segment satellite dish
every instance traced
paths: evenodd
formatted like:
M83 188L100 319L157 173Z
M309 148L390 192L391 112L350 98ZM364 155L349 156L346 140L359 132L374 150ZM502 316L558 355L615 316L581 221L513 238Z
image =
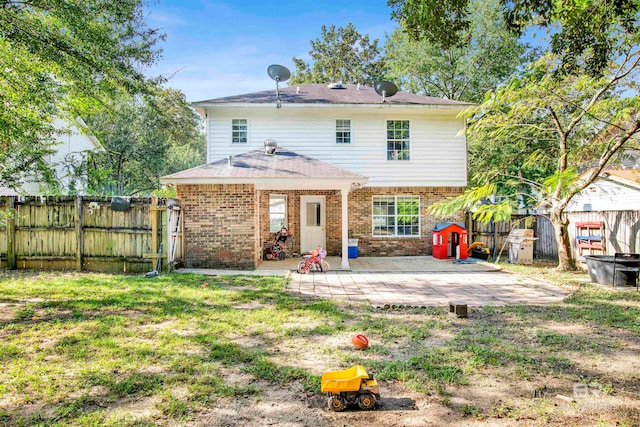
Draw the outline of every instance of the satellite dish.
M374 88L377 93L383 97L382 102L385 102L385 97L390 97L396 94L398 90L397 86L393 83L389 81L379 81L375 83Z
M281 104L279 96L279 83L286 81L290 78L291 73L290 73L289 69L284 66L276 64L272 64L267 69L268 74L276 83L276 94L277 108L281 108Z
M289 69L284 66L275 64L269 66L267 70L268 74L271 78L277 82L282 82L287 81L290 77L291 73L290 73Z

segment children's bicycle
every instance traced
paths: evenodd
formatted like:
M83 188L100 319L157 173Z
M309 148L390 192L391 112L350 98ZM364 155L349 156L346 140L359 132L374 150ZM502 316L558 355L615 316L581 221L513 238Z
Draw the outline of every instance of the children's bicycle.
M264 260L272 260L276 259L283 260L286 258L286 250L288 241L292 240L292 235L288 231L287 227L282 227L279 232L276 232L274 236L274 244L268 248L264 252Z
M302 255L304 260L299 262L297 269L297 273L304 274L310 270L324 272L328 271L330 267L328 262L324 259L328 253L319 246L317 248L311 251L307 251Z

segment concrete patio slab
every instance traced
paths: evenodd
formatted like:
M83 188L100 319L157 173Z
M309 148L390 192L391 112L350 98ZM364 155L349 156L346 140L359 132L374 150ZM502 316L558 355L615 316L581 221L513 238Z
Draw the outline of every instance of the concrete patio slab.
M304 275L293 272L301 258L289 258L282 261L264 261L258 269L252 271L199 269L179 269L178 272L211 275L231 275L235 274L290 277L288 288L292 291L311 296L342 299L347 301L368 303L376 307L393 306L443 306L452 302L474 306L528 304L546 304L562 301L570 292L544 281L501 272L500 267L486 262L457 263L452 260L439 260L432 257L368 257L349 260L352 268L346 271L332 269L328 272L310 272ZM326 257L331 266L339 266L341 261L339 257Z
M447 305L451 302L472 306L503 305L534 305L560 302L568 295L568 291L540 280L528 278L524 279L512 274L497 271L465 273L461 272L381 273L335 272L323 273L292 274L289 284L289 290L306 295L336 298L344 300L370 303L374 307L394 306L440 306Z
M450 271L494 271L502 269L498 266L484 261L472 259L464 260L458 262L452 259L444 260L434 258L431 256L403 256L399 257L363 257L350 259L350 269L345 271L364 272L387 272L391 271L400 272L426 272L435 271L439 272ZM296 270L298 263L303 259L300 257L294 257L281 260L264 261L255 271ZM341 257L329 256L325 260L330 264L331 270L342 271L341 267Z

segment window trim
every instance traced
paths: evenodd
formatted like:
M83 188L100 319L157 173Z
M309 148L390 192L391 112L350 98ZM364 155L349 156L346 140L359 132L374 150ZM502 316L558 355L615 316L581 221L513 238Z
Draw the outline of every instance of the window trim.
M268 210L269 222L269 229L270 233L278 232L283 227L288 228L288 196L285 194L269 193L269 206ZM271 228L271 197L276 198L280 198L284 199L284 213L283 224L276 229Z
M348 118L335 118L334 121L334 144L338 146L351 146L353 141L353 130L352 119ZM348 121L349 123L349 142L338 142L338 121Z
M412 145L413 147L412 138L412 120L408 119L395 119L385 119L384 125L385 137L385 151L384 155L387 162L411 162L413 157L412 154ZM408 149L409 159L389 159L389 140L388 135L389 127L389 122L393 122L407 122L409 126L408 133L409 131L408 144Z
M230 141L231 145L248 145L249 143L249 120L245 118L232 118L231 121L231 134ZM234 137L234 132L242 132L241 130L235 131L234 130L234 121L236 121L237 120L244 120L246 124L246 130L244 131L246 134L246 141L244 142L235 142L233 141Z
M408 238L413 239L422 237L422 230L421 225L422 221L421 208L421 199L420 195L381 195L373 195L371 199L371 234L373 238L380 238L384 239L391 238L397 239L398 238ZM418 200L418 234L414 235L401 235L397 234L398 230L398 198L413 198ZM395 211L394 216L395 220L394 229L394 234L390 235L376 235L375 233L374 210L375 198L384 198L393 198L394 200Z

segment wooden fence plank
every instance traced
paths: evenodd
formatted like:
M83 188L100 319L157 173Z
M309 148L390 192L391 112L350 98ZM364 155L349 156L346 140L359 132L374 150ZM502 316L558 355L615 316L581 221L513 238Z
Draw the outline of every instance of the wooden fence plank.
M12 195L9 199L8 215L7 220L6 230L7 240L7 269L16 269L15 237L15 221L16 217L15 202L16 198Z
M82 196L77 196L76 203L76 214L75 223L76 241L76 269L81 272L83 268L84 242L84 230L83 225L84 221L83 202Z
M5 197L0 198L0 208L7 212L14 211L14 215L0 227L0 257L4 264L17 268L64 269L84 269L94 271L109 271L146 272L154 264L149 255L156 257L159 241L167 235L158 222L164 206L156 207L151 202L151 198L132 198L129 211L112 211L110 197L80 196L50 196L46 197L26 197L21 199ZM156 215L156 234L152 231L151 220ZM155 234L157 249L152 251L152 239Z

